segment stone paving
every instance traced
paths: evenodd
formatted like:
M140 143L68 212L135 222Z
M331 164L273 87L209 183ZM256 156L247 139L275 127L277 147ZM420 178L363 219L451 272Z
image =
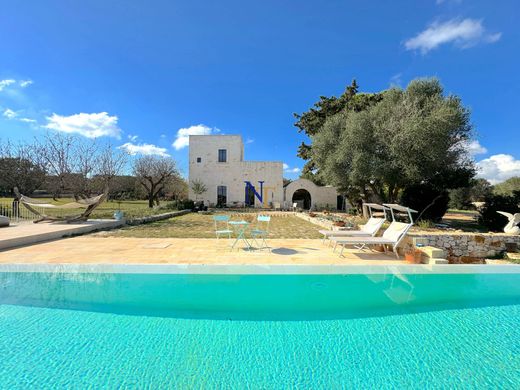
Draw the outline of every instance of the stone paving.
M243 249L230 250L230 241L226 239L177 238L132 238L89 236L80 236L2 251L0 253L0 263L36 263L117 264L229 264L235 265L250 264L310 265L381 264L404 264L393 256L378 252L351 250L345 251L342 258L319 239L273 239L268 241L273 251L263 250L247 251Z

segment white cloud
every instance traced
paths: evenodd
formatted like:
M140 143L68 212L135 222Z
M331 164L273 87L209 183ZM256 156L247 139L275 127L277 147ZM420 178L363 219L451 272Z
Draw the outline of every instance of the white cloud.
M436 4L439 5L443 4L444 3L450 3L448 2L455 3L460 3L463 1L461 0L436 0Z
M468 18L463 20L453 19L443 23L434 22L425 30L421 32L416 36L407 40L405 46L407 50L419 50L424 54L433 49L443 44L453 43L456 47L465 48L473 46L481 42L488 43L492 43L497 41L501 38L501 33L488 33L482 24L482 20L478 20Z
M13 79L3 79L5 80L0 80L0 91L4 90L7 86L14 84L17 81Z
M253 140L255 139L247 138L245 142L246 146L247 144L251 144L255 141Z
M289 173L298 173L302 170L301 169L297 167L291 168L288 164L284 163L283 164L283 168L284 172Z
M3 112L3 116L7 118L8 119L12 119L16 118L18 114L14 111L8 108Z
M20 80L19 83L20 87L24 88L29 86L34 83L33 82L32 80Z
M25 117L20 117L20 111L16 112L8 108L6 109L5 109L2 115L6 118L10 120L14 120L26 123L35 124L37 121L34 119L29 118Z
M22 117L24 118L20 118L19 121L27 123L34 123L38 122L34 119L28 118Z
M402 73L396 73L398 74L394 74L390 79L390 86L396 86L398 87L402 85Z
M216 128L212 128L203 124L193 125L189 127L179 129L177 132L176 138L172 145L177 151L189 145L189 135L207 135L217 133L221 131Z
M124 150L131 155L135 155L139 154L146 155L156 155L164 157L169 157L169 155L166 148L162 148L152 144L134 144L129 142L117 147Z
M127 137L130 141L134 142L138 139L138 135L130 135L130 133Z
M487 153L487 148L486 148L480 144L478 140L471 140L473 141L465 142L465 147L468 152L471 156L474 156Z
M511 177L520 176L520 160L517 160L514 156L506 154L497 154L477 162L478 172L477 176L487 179L493 184L495 184L506 180Z
M52 116L46 118L48 122L44 127L50 129L67 133L76 133L89 138L94 138L106 136L113 137L120 139L122 131L117 125L118 120L118 116L109 116L107 112L102 112L100 113L82 113L69 116L63 116L53 113Z

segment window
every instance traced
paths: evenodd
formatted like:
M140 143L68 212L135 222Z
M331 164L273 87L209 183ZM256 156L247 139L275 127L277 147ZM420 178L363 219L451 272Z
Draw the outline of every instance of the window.
M201 161L201 157L197 157L196 161L198 162L196 163L200 163Z
M217 206L225 206L227 202L227 187L225 186L217 186Z
M219 149L218 152L218 162L227 162L227 150L225 149Z

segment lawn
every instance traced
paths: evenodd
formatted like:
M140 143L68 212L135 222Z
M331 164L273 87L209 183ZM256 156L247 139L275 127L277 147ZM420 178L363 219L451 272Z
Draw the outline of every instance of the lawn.
M147 200L128 200L119 202L115 201L105 201L91 214L91 218L112 218L115 211L120 210L124 212L125 216L129 219L163 213L172 210L167 210L159 208L149 209ZM55 204L62 204L72 202L74 199L60 199L57 201L53 201L52 198L38 198L39 201L43 201ZM0 198L0 204L11 206L12 198ZM67 213L75 214L75 210L66 210ZM49 214L54 215L53 210L49 210ZM168 202L161 202L161 205L165 205ZM60 209L59 213L64 213ZM55 213L59 211L54 211Z
M135 237L144 238L148 237L159 238L215 238L213 215L205 215L197 213L191 213L178 217L172 218L167 220L136 226L130 226L114 231L104 233L104 235L123 237ZM282 238L311 239L320 238L321 236L318 232L320 227L297 217L292 215L282 215L278 216L272 216L269 228L270 238ZM230 220L245 220L252 222L256 217L256 213L233 213Z

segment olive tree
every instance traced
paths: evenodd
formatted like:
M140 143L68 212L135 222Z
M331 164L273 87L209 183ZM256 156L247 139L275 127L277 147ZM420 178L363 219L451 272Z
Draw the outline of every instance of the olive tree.
M133 168L133 172L136 177L147 193L148 204L150 208L153 208L154 202L158 203L158 196L171 181L180 176L174 160L170 157L148 156L144 156L135 160Z
M318 175L326 182L348 193L358 191L362 196L368 193L375 195L381 201L396 202L405 190L421 185L428 186L433 191L444 192L448 189L465 186L474 175L474 163L466 149L467 142L472 136L472 128L468 109L463 106L459 98L453 95L445 96L438 79L419 79L411 82L405 90L394 88L383 92L381 100L359 111L346 109L327 118L318 132L312 136L312 157Z

